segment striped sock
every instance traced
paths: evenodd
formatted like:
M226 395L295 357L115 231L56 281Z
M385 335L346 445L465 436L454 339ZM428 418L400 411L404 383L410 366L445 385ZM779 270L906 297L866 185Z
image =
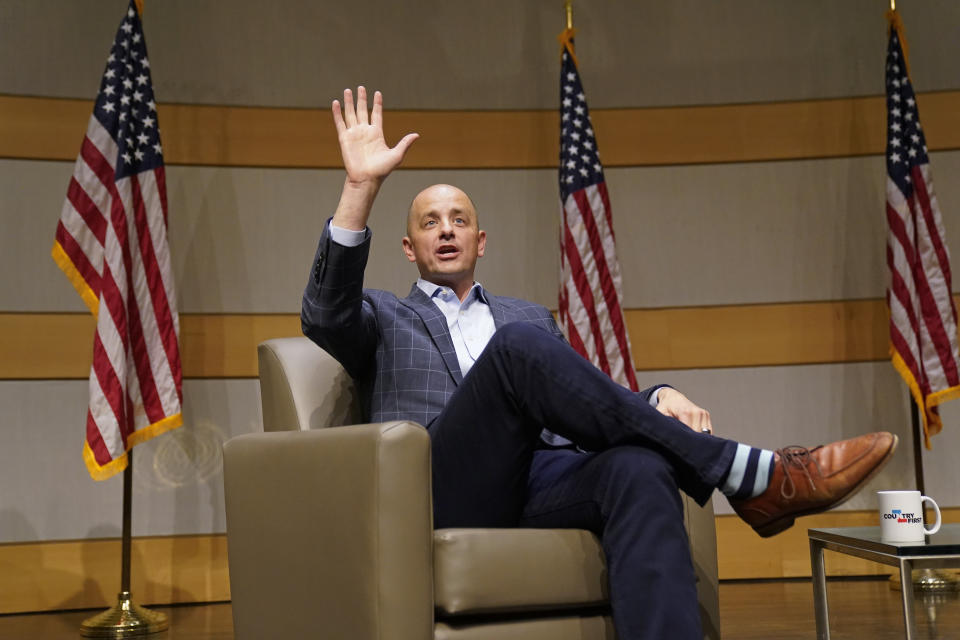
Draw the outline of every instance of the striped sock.
M728 497L736 499L744 499L754 497L764 492L767 488L773 471L774 457L773 451L755 448L739 443L734 459L720 488L721 492Z

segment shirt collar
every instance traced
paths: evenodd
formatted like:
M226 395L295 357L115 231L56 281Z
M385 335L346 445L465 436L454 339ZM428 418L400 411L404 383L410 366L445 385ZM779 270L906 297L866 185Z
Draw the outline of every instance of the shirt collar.
M439 296L441 291L449 292L452 296L453 293L451 289L426 280L422 278L418 278L416 284L418 288L428 295L431 299ZM465 301L469 301L473 297L488 305L487 293L480 283L475 281Z

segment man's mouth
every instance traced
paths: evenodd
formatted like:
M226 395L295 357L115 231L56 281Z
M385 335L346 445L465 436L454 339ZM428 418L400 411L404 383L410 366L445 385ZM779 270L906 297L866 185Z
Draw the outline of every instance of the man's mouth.
M447 260L452 259L458 256L460 252L458 248L454 245L447 244L443 245L438 248L436 253L441 260Z

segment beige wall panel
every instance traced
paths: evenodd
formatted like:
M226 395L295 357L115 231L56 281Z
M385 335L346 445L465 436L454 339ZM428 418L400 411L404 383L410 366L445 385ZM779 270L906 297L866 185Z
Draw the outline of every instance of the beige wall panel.
M226 10L220 3L168 0L147 4L145 26L157 94L161 101L284 106L326 105L343 87L363 82L383 90L393 106L409 108L552 108L557 102L558 47L554 38L563 25L562 7L552 1L489 0L483 3L434 0L400 4L384 0L337 3L296 0L282 3L236 0ZM885 41L884 5L868 0L790 2L759 0L725 3L691 0L664 2L624 0L579 0L575 7L579 56L593 107L747 102L874 94L881 92ZM14 0L0 5L0 59L19 61L0 67L0 93L81 97L92 97L125 1ZM902 4L912 50L917 86L923 90L958 88L954 62L960 55L960 44L952 28L960 21L960 6L950 0Z
M606 171L623 273L625 307L661 307L866 298L884 297L886 285L885 169L880 156L786 162L696 166L613 169ZM944 216L949 247L960 247L960 152L932 153L934 183Z
M709 410L718 435L757 446L773 449L791 445L811 446L879 430L892 431L900 436L900 448L886 468L841 509L876 509L875 490L914 487L913 459L909 409L906 387L888 362L854 364L648 372L638 375L641 386L662 382L674 385L694 401ZM956 488L960 483L960 470L952 459L960 444L960 405L944 407L944 432L933 440L934 450L928 454L925 466L927 492L945 506L960 505ZM717 513L732 513L726 500L720 497L714 502Z
M628 308L716 305L883 297L886 288L884 197L884 170L880 157L766 163L613 169L607 172L624 280L624 304ZM323 222L335 207L342 181L341 171L170 167L168 179L172 251L181 313L296 313ZM419 189L433 182L453 182L473 195L490 238L487 256L479 263L478 278L494 292L527 298L554 308L556 304L557 198L554 170L399 171L384 184L370 224L375 231L367 284L405 294L417 276L399 249L406 208ZM0 311L81 311L79 299L48 255L71 169L71 163L0 160L0 224L13 232L4 240L0 263ZM953 214L960 205L960 152L932 153L933 172L951 247L960 246L960 225Z
M0 160L0 227L3 231L0 237L0 273L4 274L0 279L0 310L27 310L85 311L86 307L50 256L57 224L73 168L73 163L59 162L27 162Z
M239 312L299 312L300 301L324 221L335 209L343 179L342 171L324 171L169 167L168 176L171 245L180 311L198 313ZM488 254L480 263L477 276L494 292L529 298L547 305L556 305L556 174L551 170L534 171L462 171L398 172L385 183L371 219L374 237L367 284L405 294L417 277L416 268L407 262L400 249L408 204L419 190L433 182L452 182L468 190L480 209L481 221L491 238ZM0 225L16 232L4 238L0 270L12 276L0 279L0 311L82 311L78 297L48 255L72 167L69 163L0 160Z
M719 435L770 449L795 444L810 446L875 430L889 430L901 435L901 448L889 466L860 494L843 507L847 509L873 509L875 489L914 486L906 390L889 363L649 372L641 373L641 385L670 382L710 411ZM119 535L120 476L98 484L88 478L80 456L86 400L86 381L0 382L0 418L6 426L7 444L0 452L0 542L107 537ZM223 532L224 525L219 460L219 444L231 436L259 429L259 394L256 380L188 380L185 385L185 427L135 448L135 535L157 535ZM927 491L945 506L957 506L956 488L960 475L952 455L960 446L960 403L944 406L945 432L934 438L934 450L926 453ZM716 499L718 513L730 513L726 500Z
M0 543L113 537L120 536L121 516L122 474L100 483L90 479L81 456L88 396L86 380L64 381L0 382L0 422L3 426L4 446L0 448ZM184 426L134 448L133 535L164 535L224 532L225 524L220 446L229 437L261 429L258 380L187 380L184 385Z
M341 171L230 170L175 167L169 173L171 220L181 212L171 227L171 241L183 312L299 312L302 291L308 277L322 226L335 209L343 179ZM478 278L495 292L525 297L549 304L556 296L555 204L556 200L553 172L505 171L413 171L393 174L382 189L370 221L374 234L366 284L406 295L417 276L415 266L407 262L400 248L409 203L417 192L433 182L453 182L470 193L479 207L481 220L492 241L478 267Z

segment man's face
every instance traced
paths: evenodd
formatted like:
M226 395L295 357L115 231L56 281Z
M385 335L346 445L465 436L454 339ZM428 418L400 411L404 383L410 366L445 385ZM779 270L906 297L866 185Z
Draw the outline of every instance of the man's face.
M473 283L475 266L478 258L484 255L486 232L479 230L477 214L471 201L463 191L449 185L435 185L424 190L413 200L408 217L407 234L402 241L404 251L409 260L416 263L422 278L434 283L449 286L460 295L462 286L470 287Z

